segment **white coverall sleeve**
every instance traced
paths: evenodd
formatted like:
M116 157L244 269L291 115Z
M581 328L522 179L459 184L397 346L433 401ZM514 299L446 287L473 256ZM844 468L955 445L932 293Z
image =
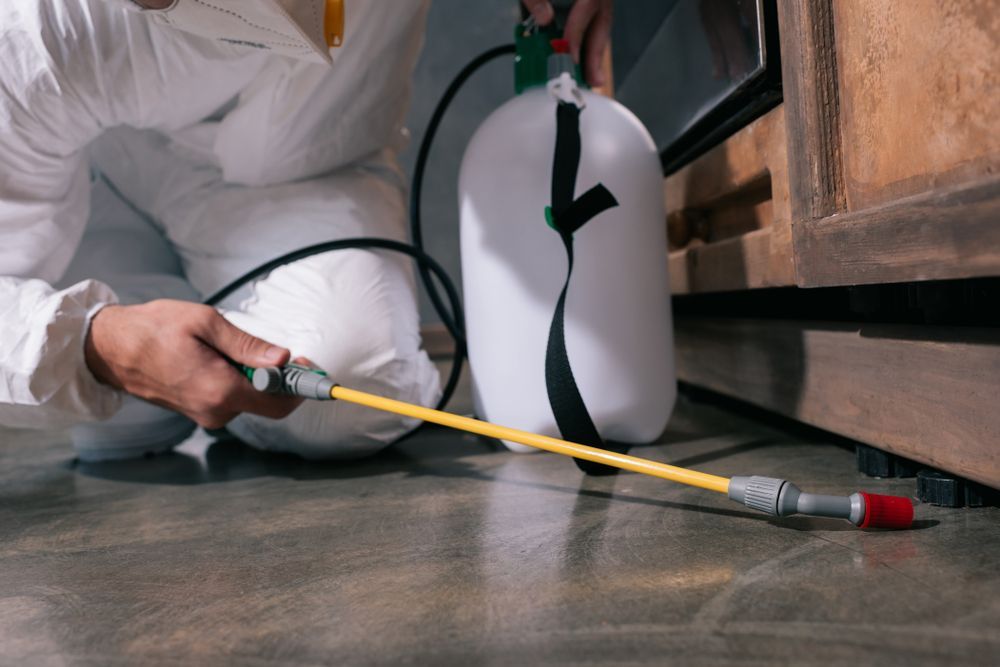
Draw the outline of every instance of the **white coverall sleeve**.
M43 428L62 427L85 421L106 418L115 413L122 402L119 392L95 380L84 360L84 343L91 319L102 306L118 301L112 289L100 282L87 280L58 291L50 284L60 279L79 243L89 212L90 185L86 163L78 157L61 161L64 169L56 169L52 157L11 148L11 135L0 141L0 426Z
M121 403L121 393L97 382L86 365L84 358L84 340L91 318L105 305L115 302L115 295L108 286L88 279L58 292L43 280L0 277L0 424L12 427L46 428L63 427L84 421L106 418L116 412Z
M88 219L90 183L88 166L82 149L91 136L84 114L77 114L52 76L40 36L27 13L9 15L11 8L5 7L0 14L6 32L0 39L0 165L0 425L20 427L56 427L112 415L121 403L118 392L97 382L84 362L83 345L91 316L104 305L115 301L115 294L104 284L85 281L59 292L50 285L62 277L80 241Z
M62 161L66 174L55 168L52 158L10 148L10 137L0 141L0 425L19 427L59 427L112 415L121 403L118 392L97 382L84 361L84 342L91 318L102 307L117 300L112 290L102 283L87 280L59 291L50 285L61 277L77 246L88 216L90 183L85 163L79 158ZM22 174L32 175L28 184Z

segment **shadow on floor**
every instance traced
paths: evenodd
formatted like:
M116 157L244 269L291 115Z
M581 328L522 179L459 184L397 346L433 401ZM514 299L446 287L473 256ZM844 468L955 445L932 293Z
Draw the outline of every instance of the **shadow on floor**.
M203 458L180 452L135 460L95 463L73 461L67 465L80 474L99 479L132 483L180 486L219 483L268 477L278 477L301 481L348 479L403 473L408 477L429 476L472 479L495 484L514 485L537 490L576 495L579 507L598 505L605 508L613 502L652 506L663 509L768 522L789 529L805 531L855 530L841 521L795 517L779 520L749 511L645 497L613 492L613 482L604 487L594 478L581 476L578 486L514 479L495 474L496 469L481 459L475 462L462 461L462 455L488 453L496 448L490 441L472 436L456 436L431 429L419 438L410 439L368 458L356 461L310 461L294 455L261 451L234 440L218 440L209 444ZM724 447L676 461L678 465L695 465L728 457L778 443L771 439L760 439ZM668 435L667 441L680 442L681 438Z
M219 483L268 477L286 478L298 481L370 477L403 472L416 475L428 473L413 458L396 447L390 447L370 457L353 461L320 461L308 460L293 454L262 451L231 439L215 440L208 445L202 458L180 451L133 460L98 462L72 461L68 465L80 474L94 478L133 483L180 486ZM460 475L473 468L436 446L434 450L433 470L442 475ZM466 446L463 453L468 454L470 449Z
M218 439L208 444L202 457L180 451L132 460L97 462L72 461L67 466L88 477L133 483L175 485L197 485L269 477L280 477L299 480L341 479L374 476L404 472L413 475L472 476L473 467L460 461L462 457L505 450L494 440L431 426L410 436L372 456L356 460L308 460L293 454L263 451L231 438ZM702 463L770 444L770 440L758 440L727 447L676 462L675 466ZM703 438L705 434L668 431L657 441L656 446L686 442Z

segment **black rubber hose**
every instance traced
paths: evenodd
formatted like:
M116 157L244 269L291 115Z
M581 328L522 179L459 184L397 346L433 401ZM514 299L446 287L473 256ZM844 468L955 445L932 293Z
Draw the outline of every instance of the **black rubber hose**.
M426 166L434 139L444 115L453 99L470 76L487 63L501 56L515 54L515 45L510 44L492 48L473 59L457 74L446 89L435 108L420 143L414 169L410 195L410 220L411 242L419 249L424 250L422 231L421 206L423 183ZM422 281L434 308L440 315L443 309L442 300L427 271L421 267L420 272ZM447 328L449 324L442 318Z

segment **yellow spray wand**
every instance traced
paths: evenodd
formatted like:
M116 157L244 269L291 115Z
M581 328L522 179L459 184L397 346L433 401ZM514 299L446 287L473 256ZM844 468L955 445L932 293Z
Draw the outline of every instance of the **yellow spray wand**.
M321 371L291 364L281 368L244 369L255 388L268 393L281 393L319 400L340 400L488 437L510 441L559 454L578 458L721 493L751 508L776 516L785 516L796 513L847 519L862 528L907 528L912 524L913 508L911 499L859 492L846 497L805 493L786 480L757 476L727 478L629 455L609 451L387 398L340 386Z
M331 398L350 402L484 436L515 442L551 452L583 459L692 486L698 487L724 494L728 493L730 479L723 477L704 473L624 454L620 454L539 434L533 433L386 398L335 385L330 392Z

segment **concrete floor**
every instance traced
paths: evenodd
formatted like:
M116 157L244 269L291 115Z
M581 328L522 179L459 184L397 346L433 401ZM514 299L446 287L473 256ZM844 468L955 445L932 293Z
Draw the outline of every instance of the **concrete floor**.
M348 465L320 465L258 453L233 442L191 442L178 454L128 463L83 466L75 463L65 435L0 431L0 664L540 664L889 664L1000 664L1000 509L949 510L920 505L917 529L905 532L862 532L844 522L801 519L778 521L745 510L720 496L633 474L585 479L569 460L553 455L512 455L471 436L431 429L369 461ZM913 481L860 479L851 452L809 436L789 434L714 407L682 400L661 445L636 449L637 454L721 474L754 473L788 477L812 492L845 493L858 489L912 495Z

